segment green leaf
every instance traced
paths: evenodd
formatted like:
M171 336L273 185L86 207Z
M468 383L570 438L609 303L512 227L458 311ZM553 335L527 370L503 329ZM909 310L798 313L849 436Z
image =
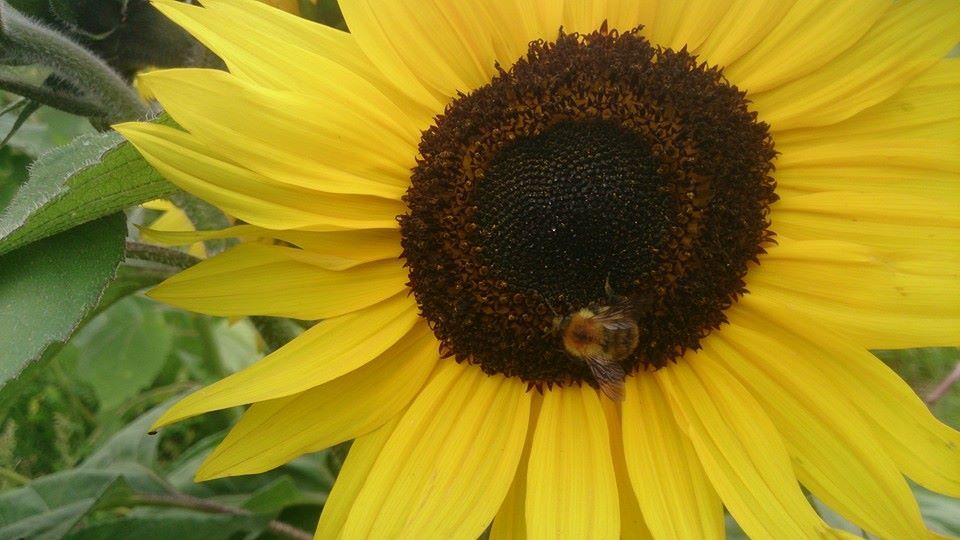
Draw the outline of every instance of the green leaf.
M43 106L38 109L24 124L10 140L7 145L33 158L38 158L43 154L69 142L80 135L95 132L88 120L84 117L78 116L49 107ZM0 117L0 137L7 136L15 121L16 115L11 113Z
M130 495L131 487L127 476L99 471L88 473L68 471L48 476L23 487L6 492L0 496L0 538L58 539L64 537L85 515L102 507L112 507ZM154 493L163 493L160 483L150 486L140 485Z
M0 216L0 254L91 220L114 213L126 207L173 193L177 189L159 175L131 145L115 132L82 135L70 143L48 152L34 163L27 183L20 189Z
M914 491L921 509L925 523L930 529L943 534L960 537L960 500L937 494L915 486Z
M259 514L278 515L285 507L294 505L301 502L315 502L313 501L305 501L294 481L289 476L282 476L255 492L242 506L246 509Z
M72 339L70 345L77 350L77 375L92 386L101 404L101 410L112 410L150 385L163 366L172 346L172 335L164 319L162 308L156 303L137 297L129 297L118 302L86 324Z
M53 345L65 342L84 318L98 303L123 257L126 226L123 214L117 214L75 228L0 257L0 351L0 403L6 402L6 392L15 392L10 382Z
M8 146L0 147L0 211L11 200L19 186L25 182L27 178L27 170L30 160L28 156Z
M119 538L135 538L139 540L168 540L172 538L180 540L225 540L233 538L255 537L266 529L270 520L269 516L221 514L207 514L182 510L172 510L152 515L134 515L124 518L100 522L72 533L65 538L72 540L99 540Z
M222 319L215 322L213 326L213 336L223 367L229 374L242 370L264 356L258 349L258 334L252 324L246 319L231 324L227 319Z
M80 468L85 469L110 469L121 463L136 463L148 468L152 468L156 465L157 449L159 439L157 435L148 433L150 428L163 412L184 396L178 395L151 409L143 414L116 433L93 453L85 459Z

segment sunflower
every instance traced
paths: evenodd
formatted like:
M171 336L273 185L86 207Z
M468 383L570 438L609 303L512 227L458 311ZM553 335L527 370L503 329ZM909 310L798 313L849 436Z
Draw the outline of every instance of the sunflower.
M197 480L260 472L343 441L355 440L319 521L317 537L478 537L492 522L491 537L723 537L725 508L751 537L802 538L834 535L806 499L803 488L865 530L888 539L928 535L906 479L947 496L960 496L960 434L937 421L906 384L867 350L957 344L960 333L960 232L956 210L960 201L960 60L946 57L960 35L960 10L956 1L690 2L576 1L498 2L340 0L350 34L315 24L249 0L203 0L204 8L163 0L157 7L224 58L230 73L195 68L151 72L141 80L183 129L138 122L116 126L166 178L247 223L209 236L258 236L276 241L244 243L175 276L152 291L155 299L221 317L252 313L323 321L258 363L187 397L168 411L156 426L225 407L252 404L202 466Z

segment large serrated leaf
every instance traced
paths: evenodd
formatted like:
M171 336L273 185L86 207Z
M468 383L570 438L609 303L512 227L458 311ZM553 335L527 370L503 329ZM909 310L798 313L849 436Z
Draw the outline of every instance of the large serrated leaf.
M4 255L0 259L0 402L5 401L5 394L10 392L8 382L41 356L51 346L65 341L89 312L96 306L123 258L126 227L124 214L120 213L78 227Z
M173 193L177 190L149 165L131 145L115 132L82 135L70 143L46 153L32 165L30 172L30 178L14 196L0 217L0 254L68 229L78 224L111 214L129 206Z

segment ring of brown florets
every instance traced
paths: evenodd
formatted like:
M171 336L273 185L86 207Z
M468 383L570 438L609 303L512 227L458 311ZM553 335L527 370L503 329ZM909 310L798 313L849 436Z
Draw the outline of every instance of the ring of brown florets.
M621 33L604 28L586 35L560 33L555 42L533 41L526 55L486 85L454 100L423 134L410 188L404 199L410 212L400 217L403 251L415 299L448 356L479 365L485 372L517 377L535 386L587 381L595 385L588 367L564 350L553 321L558 317L604 301L608 288L629 299L640 335L636 350L621 362L627 374L643 366L659 367L683 354L725 321L724 311L745 292L743 276L771 240L768 212L776 197L771 172L775 153L768 129L749 109L745 94L725 80L719 68L707 66L685 50L654 48L636 29Z

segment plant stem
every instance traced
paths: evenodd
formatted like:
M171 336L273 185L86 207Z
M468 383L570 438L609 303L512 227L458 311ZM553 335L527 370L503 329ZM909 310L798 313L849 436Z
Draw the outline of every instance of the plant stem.
M61 91L54 90L40 86L33 85L12 79L0 77L0 89L28 98L32 100L58 109L73 114L86 117L103 117L107 115L95 104Z
M0 467L0 476L4 479L8 480L17 486L20 486L28 484L32 481L30 478L20 474L10 469L6 468Z
M251 316L250 319L256 329L263 339L268 348L268 353L273 352L294 339L300 334L299 327L294 321L287 319L275 317L259 316Z
M147 117L149 109L132 88L112 69L96 55L67 37L24 16L14 9L5 0L0 0L0 43L6 55L25 63L37 63L50 68L59 76L74 85L97 102L100 109L106 111L108 121L115 122L142 119Z
M941 399L960 378L960 362L957 362L952 371L938 384L936 388L929 393L924 399L928 406L931 406Z
M126 244L126 257L128 258L151 262L180 269L184 269L198 263L201 259L193 256L181 251L137 242L132 242L128 241Z
M145 506L160 506L182 508L208 513L239 515L254 515L250 511L225 505L215 502L182 494L172 495L154 495L138 494L125 501L125 504ZM284 522L277 520L271 520L268 525L268 529L273 533L298 540L312 540L313 535L306 531Z

